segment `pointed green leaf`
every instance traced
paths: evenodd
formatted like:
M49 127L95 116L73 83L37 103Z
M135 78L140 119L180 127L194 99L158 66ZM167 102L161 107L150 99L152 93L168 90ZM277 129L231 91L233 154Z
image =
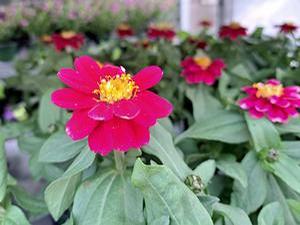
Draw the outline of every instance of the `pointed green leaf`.
M147 153L155 155L166 165L179 177L183 179L187 178L185 177L191 174L191 170L186 164L175 148L172 137L165 128L158 123L157 125L151 128L150 133L151 131L151 136L149 144L143 148Z
M242 209L228 205L227 205L220 203L216 203L214 206L214 211L217 213L222 215L226 218L234 225L252 225L252 224L249 218L245 212Z
M119 224L126 225L145 225L143 214L143 200L141 194L131 185L129 173L121 174L114 170L110 170L106 171L102 171L101 174L97 174L92 178L85 181L79 188L74 199L73 212L72 212L75 224L93 225L115 225Z
M283 211L279 203L280 202L273 202L263 207L263 208L260 212L258 218L258 225L283 225L285 224L283 215Z
M255 149L257 151L259 151L263 149L270 149L272 148L277 149L281 147L281 141L280 136L274 125L268 120L264 118L260 119L254 119L249 116L248 113L245 113L245 117L247 122L248 128L250 132L252 141Z
M12 205L10 205L5 211L5 212L2 218L0 216L0 224L7 225L30 225L29 221L27 219L21 209L16 206Z
M175 141L177 143L186 138L190 138L219 141L227 143L241 143L245 142L250 139L249 135L244 118L240 114L232 112L226 111L221 111L216 114L210 115L206 118L202 120L202 119L198 121L194 124L187 130L178 136Z
M216 164L215 160L208 160L203 162L194 169L193 174L194 174L200 177L204 184L207 185L211 179L214 175L216 168Z
M181 182L167 166L155 165L148 166L142 163L142 162L139 158L134 166L134 170L132 176L132 182L142 193L145 199L145 204L147 215L147 224L159 224L152 222L157 220L157 218L169 218L170 224L175 225L212 225L213 223L209 214L197 198L195 194L188 189L188 187Z
M64 131L59 131L59 132L52 134L46 141L41 148L39 156L39 161L42 162L63 162L68 160L74 157L82 150L85 145L86 147L86 142L84 141L74 141L66 135Z

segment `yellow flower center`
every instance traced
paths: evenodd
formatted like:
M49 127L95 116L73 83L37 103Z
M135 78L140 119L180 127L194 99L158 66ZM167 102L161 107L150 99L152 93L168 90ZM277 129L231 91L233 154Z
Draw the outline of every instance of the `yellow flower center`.
M211 64L212 62L210 58L208 57L194 57L194 60L198 66L199 65L202 69L207 69Z
M162 30L172 29L172 28L171 24L164 22L160 22L162 23L159 23L152 26L157 29Z
M233 29L237 29L241 27L241 25L237 22L231 22L229 25L229 27Z
M94 90L93 93L97 95L100 101L103 101L111 104L112 103L125 99L126 100L133 98L137 93L139 88L135 83L130 74L123 74L121 75L117 75L114 77L107 76L106 78L102 79L100 83L99 84L99 88Z
M264 98L268 98L274 96L278 96L278 97L282 95L283 93L283 87L280 83L280 85L275 85L259 83L255 83L254 85L253 83L253 87L257 89L256 96L256 97L260 98L260 97Z
M118 27L118 29L123 30L129 30L130 28L131 27L127 24L120 24Z
M76 37L76 33L73 31L63 31L62 33L61 31L61 36L65 39L70 39L74 37L75 35Z

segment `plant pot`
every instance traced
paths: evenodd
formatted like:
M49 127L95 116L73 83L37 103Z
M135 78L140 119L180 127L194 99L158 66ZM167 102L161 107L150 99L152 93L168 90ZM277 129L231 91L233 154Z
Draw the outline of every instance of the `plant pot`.
M0 61L11 61L14 57L17 52L17 44L13 42L9 42L11 43L6 43L0 44Z

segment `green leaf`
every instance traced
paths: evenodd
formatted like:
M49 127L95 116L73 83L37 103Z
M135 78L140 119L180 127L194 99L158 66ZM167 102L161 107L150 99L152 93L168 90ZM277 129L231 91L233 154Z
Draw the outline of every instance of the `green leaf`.
M199 85L196 87L191 87L187 89L186 94L188 98L192 101L193 107L193 114L196 121L207 118L210 114L215 114L216 111L221 110L222 106L219 101L210 94L209 91L208 87L204 85Z
M248 81L252 81L252 78L250 74L248 69L242 64L240 64L236 65L232 70L232 73L239 77Z
M86 169L91 166L95 159L96 155L90 150L88 146L86 146L75 159L63 175L65 177L74 175Z
M206 186L214 175L216 168L216 164L215 160L208 160L203 162L199 165L193 170L193 174L194 174L200 177L202 181Z
M63 177L58 179L54 181L46 188L45 193L45 200L49 210L54 219L57 221L64 212L65 210L69 208L73 201L73 200L78 183L80 179L80 174L78 174L68 177Z
M3 200L6 194L7 182L7 164L6 159L4 146L5 140L4 136L1 133L0 136L0 202Z
M216 203L214 206L214 211L217 213L222 215L226 218L234 225L252 225L252 224L249 218L245 212L242 209L228 205L227 205L220 203Z
M247 141L250 137L244 119L240 114L232 112L227 111L223 111L216 114L211 115L207 118L199 120L194 124L187 130L178 136L175 141L177 143L186 138L190 138L219 141L227 143L242 143Z
M247 114L249 113L245 113L245 117L247 122L248 128L250 132L253 144L256 151L259 151L263 149L270 149L272 148L277 149L281 147L281 141L280 136L274 125L268 120L264 118L260 119L253 119Z
M287 199L287 204L288 202L289 207L291 210L294 216L295 217L296 217L299 222L300 220L300 200L296 201L298 200L291 199Z
M208 213L194 194L176 177L168 167L159 165L146 166L139 158L135 165L132 177L133 184L142 192L145 199L145 204L147 216L147 224L158 224L156 220L159 219L165 218L165 223L169 217L169 223L164 224L181 225L212 225L213 223Z
M300 161L300 141L285 141L284 143L283 141L282 152L283 150L285 154L286 154L291 158L298 161L299 163Z
M38 114L38 122L39 126L42 131L43 132L47 133L53 129L53 127L60 118L60 109L54 105L51 101L51 94L53 90L52 89L47 91L46 91L41 98L39 105Z
M191 174L191 170L186 164L175 148L172 137L168 131L161 125L158 122L155 126L150 129L151 135L150 141L148 145L142 148L147 152L147 153L155 155L179 177L183 180L189 175Z
M293 212L291 210L289 206L286 198L284 194L285 194L279 185L278 182L273 175L270 174L268 177L268 193L267 202L271 202L278 201L280 204L282 208L284 213L285 223L287 225L299 225L300 219L299 221L293 216Z
M223 172L226 175L240 182L241 185L246 188L247 186L247 176L242 165L235 161L230 160L224 156L219 158L221 158L221 159L217 161L217 168Z
M273 171L273 173L281 179L294 190L299 193L300 193L300 175L299 177L300 171L300 167L297 162L283 153L280 153L279 158L278 160L274 162L269 164L271 167Z
M2 218L0 218L0 220L1 224L6 225L30 225L29 221L27 219L21 209L16 206L12 205L10 205L5 211L5 212Z
M92 178L84 182L79 188L75 196L73 208L73 212L72 212L75 224L93 225L115 225L119 224L128 225L145 225L143 214L143 200L141 194L131 185L129 173L121 174L114 170L109 170L107 171L102 171L101 174L97 174Z
M286 224L284 222L283 211L279 203L280 202L273 202L263 207L258 216L258 225L282 225Z
M45 214L49 211L47 211L47 207L43 199L40 199L34 196L32 196L28 193L23 188L19 187L13 187L12 189L11 187L12 194L13 194L16 201L16 203L24 209L34 214Z
M231 195L231 204L241 208L248 214L253 212L257 210L264 202L266 198L267 194L267 180L266 173L261 166L260 162L258 160L254 151L250 151L244 158L241 163L241 164L245 171L247 176L247 183L248 183L247 187L243 187L239 181L235 181L233 187L233 191Z
M74 225L74 221L72 216L71 218L66 221L63 225Z
M42 162L46 162L50 163L57 162L63 162L68 160L74 157L82 150L85 145L86 147L86 142L84 141L74 141L67 136L64 131L59 131L59 132L52 134L46 141L41 148L39 156L39 161Z
M289 120L287 124L280 124L276 126L276 127L280 134L294 133L298 133L299 135L300 131L300 119L298 118L293 118L289 119Z

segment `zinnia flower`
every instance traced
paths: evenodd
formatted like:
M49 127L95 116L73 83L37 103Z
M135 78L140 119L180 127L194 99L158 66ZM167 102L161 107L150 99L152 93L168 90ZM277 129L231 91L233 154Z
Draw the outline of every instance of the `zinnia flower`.
M195 37L192 37L192 36L188 38L188 42L196 47L196 48L201 49L205 49L207 45L206 41L199 39Z
M117 29L117 33L120 38L122 38L129 37L134 35L133 29L128 25L126 24L122 24L118 26Z
M52 102L62 108L68 109L74 111L71 118L66 125L66 133L74 140L79 140L88 136L88 142L91 150L104 156L113 150L122 151L127 151L131 148L139 148L149 142L149 128L154 125L158 119L168 116L172 110L172 106L168 101L148 90L155 85L161 80L163 73L159 67L155 66L150 66L143 69L133 76L125 72L124 68L111 65L105 65L101 68L98 63L88 56L83 56L76 59L74 63L75 69L65 68L60 70L58 74L59 79L69 87L56 90L52 95Z
M250 115L254 118L258 118L267 117L271 122L287 123L289 116L295 117L298 116L297 108L300 107L300 86L293 86L283 87L279 80L272 79L264 83L256 83L251 86L246 86L241 89L248 94L248 96L238 101L241 108L248 111Z
M295 32L298 28L299 27L292 23L284 23L280 25L275 26L280 28L280 32L285 33L291 33Z
M239 37L248 35L247 34L247 30L246 28L241 26L240 24L236 22L233 22L228 25L225 25L220 28L219 35L222 38L228 38L232 40L236 40Z
M149 39L155 39L160 38L168 40L172 40L175 37L176 33L171 25L170 25L166 23L162 23L158 24L149 26L147 33Z
M83 45L84 41L84 36L81 34L76 34L75 32L71 31L65 31L58 34L58 33L52 35L52 40L54 44L57 51L61 51L67 48L71 48L77 50Z
M213 60L208 57L188 57L181 62L181 66L183 67L183 70L181 74L185 78L187 83L191 84L204 83L208 85L212 85L215 83L216 79L220 77L222 73L222 69L226 66L225 65L223 61L224 60L218 59Z
M212 22L208 20L204 20L200 21L199 25L205 28L208 28L212 26Z

